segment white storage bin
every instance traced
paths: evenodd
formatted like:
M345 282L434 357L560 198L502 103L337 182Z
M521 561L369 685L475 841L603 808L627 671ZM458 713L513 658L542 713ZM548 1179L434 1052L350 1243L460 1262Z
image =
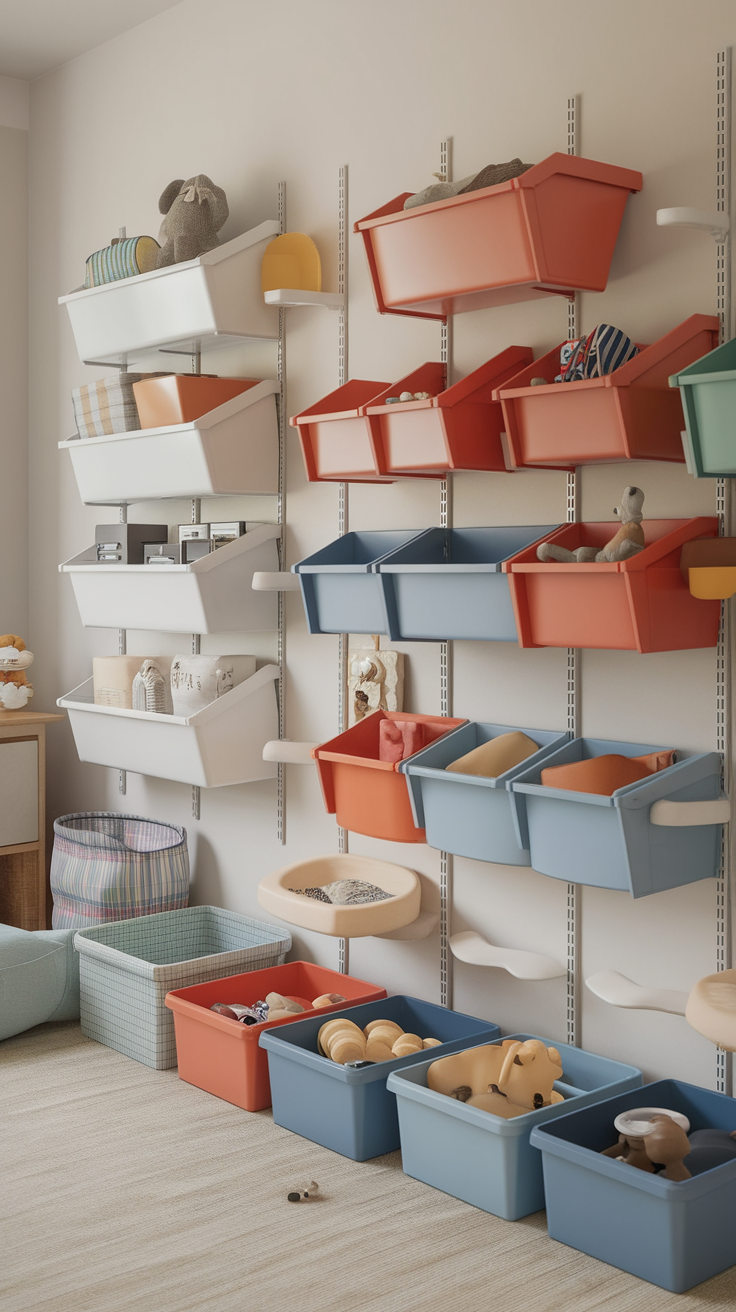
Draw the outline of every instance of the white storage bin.
M188 565L143 565L83 563L84 553L58 567L70 575L83 626L106 627L205 634L210 633L268 631L277 629L277 594L252 590L254 571L279 571L277 544L282 532L280 526L266 523Z
M90 678L56 703L67 711L80 760L203 787L217 787L276 777L277 765L262 760L264 743L278 737L277 666L269 664L220 698L188 718L98 706L93 703L93 682Z
M280 387L267 379L189 423L89 438L70 438L57 445L70 453L81 499L85 504L110 505L166 498L201 498L224 495L275 494L278 490L278 422L275 397Z
M266 246L280 231L278 220L270 220L197 258L133 277L75 292L59 298L59 304L67 306L79 358L88 363L124 363L123 357L138 358L162 346L177 347L184 353L218 343L217 339L250 337L275 339L278 335L278 309L264 305L260 282L261 262Z

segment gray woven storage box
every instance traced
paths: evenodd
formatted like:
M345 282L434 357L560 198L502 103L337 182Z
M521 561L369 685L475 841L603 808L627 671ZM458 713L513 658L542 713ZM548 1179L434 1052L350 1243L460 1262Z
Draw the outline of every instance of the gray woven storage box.
M216 907L198 905L77 931L73 945L80 954L81 1026L84 1034L154 1069L167 1069L177 1065L173 1014L165 1007L164 998L168 991L244 972L283 964L292 938L280 928Z

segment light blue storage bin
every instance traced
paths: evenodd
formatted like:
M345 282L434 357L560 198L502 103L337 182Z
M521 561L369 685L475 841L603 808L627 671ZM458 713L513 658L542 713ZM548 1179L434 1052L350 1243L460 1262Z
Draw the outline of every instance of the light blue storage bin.
M520 847L508 787L510 781L533 762L542 762L555 750L569 740L570 734L514 726L468 722L397 766L406 775L415 823L426 830L426 841L430 846L452 854L500 864L530 866L530 853ZM540 745L540 751L521 764L495 778L448 772L446 766L468 752L502 734L515 731L524 732Z
M720 796L720 759L717 753L681 754L684 759L644 780L617 790L610 796L559 789L541 785L541 769L613 753L637 756L663 750L657 746L578 737L547 756L542 762L518 773L509 785L519 844L530 851L532 867L541 873L570 882L629 891L635 898L716 876L720 859L721 825L673 826L651 823L651 805L660 800L683 802L714 800Z
M736 1101L728 1096L675 1080L661 1080L533 1128L530 1143L542 1153L549 1237L672 1292L680 1293L736 1264L736 1160L675 1183L599 1154L617 1140L613 1119L621 1112L643 1106L660 1107L681 1112L689 1118L691 1131L707 1127L736 1130Z
M373 568L381 558L413 538L421 535L415 530L405 531L366 531L346 533L319 551L292 566L292 572L298 573L309 633L366 633L387 634L388 630L381 584Z
M685 419L684 447L689 472L698 478L730 477L736 475L736 339L724 343L669 379L670 387L679 387Z
M407 1032L440 1039L442 1044L431 1051L440 1057L500 1037L499 1026L415 998L399 995L324 1016L318 1016L263 1032L259 1041L268 1053L274 1123L359 1162L399 1148L399 1130L395 1098L385 1084L392 1070L423 1060L425 1052L352 1070L317 1053L317 1033L324 1022L345 1015L361 1028L374 1019L391 1019Z
M566 1101L506 1120L427 1088L427 1072L435 1057L390 1073L387 1088L396 1095L400 1130L403 1172L480 1209L513 1221L545 1207L541 1154L528 1139L532 1128L563 1115L569 1110L641 1086L643 1075L637 1068L555 1042L563 1063L563 1079L554 1084ZM525 1041L538 1035L514 1034L503 1037ZM547 1046L554 1041L542 1039Z
M548 525L451 529L431 528L382 558L374 567L382 580L390 640L437 640L460 639L517 642L518 636L507 576L502 571L503 561L546 537L561 525Z

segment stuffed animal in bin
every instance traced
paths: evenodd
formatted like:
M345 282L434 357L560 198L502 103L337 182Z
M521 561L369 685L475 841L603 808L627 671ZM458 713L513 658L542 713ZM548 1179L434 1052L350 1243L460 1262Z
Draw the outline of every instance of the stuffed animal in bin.
M197 175L187 180L176 179L165 188L159 200L159 211L165 215L159 234L160 247L155 266L159 268L193 259L217 246L219 242L217 234L228 218L229 210L224 190L218 187L205 175Z
M25 671L33 662L33 654L28 651L22 638L13 634L0 635L0 707L9 710L22 709L33 694L33 687L28 681Z
M645 493L637 487L629 486L624 489L620 507L614 508L614 513L620 517L621 525L613 538L600 550L593 546L582 546L572 551L555 543L543 542L537 549L537 556L540 561L554 561L566 563L615 562L626 560L643 550L646 544L642 526L642 506Z

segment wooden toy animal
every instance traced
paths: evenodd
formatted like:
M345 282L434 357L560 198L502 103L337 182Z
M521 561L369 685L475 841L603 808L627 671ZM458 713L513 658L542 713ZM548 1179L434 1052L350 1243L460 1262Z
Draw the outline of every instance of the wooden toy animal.
M536 551L538 559L545 562L552 560L564 563L612 563L625 560L643 550L646 544L642 526L642 506L645 492L634 486L628 486L624 491L620 507L614 508L614 513L620 517L621 524L616 534L600 550L593 546L581 546L572 551L565 547L548 542L541 543Z
M427 1069L428 1088L507 1119L524 1114L529 1111L563 1101L562 1095L553 1089L553 1083L563 1075L559 1050L533 1038L523 1041L508 1039L499 1044L486 1045L437 1060Z

